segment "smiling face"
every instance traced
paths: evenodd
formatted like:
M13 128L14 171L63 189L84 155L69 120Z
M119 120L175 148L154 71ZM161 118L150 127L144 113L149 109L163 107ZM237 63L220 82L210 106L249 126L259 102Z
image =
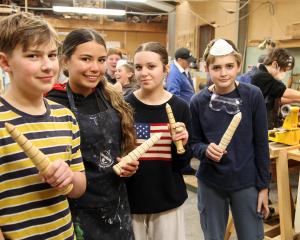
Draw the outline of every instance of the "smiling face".
M230 54L229 55L221 56L216 56L214 60L210 65L209 63L208 70L210 76L215 85L215 89L217 93L222 94L228 93L235 89L235 81L237 76L240 71L240 68L234 55Z
M69 82L72 90L76 93L81 94L86 96L89 95L102 79L105 71L106 50L104 46L94 41L90 41L84 43L77 46L74 52L69 59L65 59L64 62L65 67L68 71L69 75Z
M130 72L129 69L125 68L127 67L123 65L124 66L117 67L115 75L117 81L121 83L122 86L126 86L125 85L130 83L130 79L133 75L133 72Z
M45 93L51 90L54 84L58 74L59 69L59 65L57 55L57 47L54 41L46 44L35 46L29 46L25 51L22 45L18 44L11 54L0 53L0 60L1 66L5 71L9 73L10 78L11 82L11 88L19 92L24 93L30 96L36 95L40 97Z
M134 58L135 76L140 85L141 89L144 90L150 91L154 91L158 89L163 89L163 82L166 71L160 57L160 55L154 52L148 51L141 51L136 53Z
M111 73L111 75L115 74L116 70L116 68L117 62L122 58L117 54L112 54L108 56L106 61L107 69L110 75Z

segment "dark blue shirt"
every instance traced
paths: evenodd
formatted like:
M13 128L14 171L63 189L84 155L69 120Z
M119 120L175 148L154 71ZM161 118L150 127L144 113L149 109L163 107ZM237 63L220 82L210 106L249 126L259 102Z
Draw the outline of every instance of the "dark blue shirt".
M194 156L200 159L201 163L197 175L200 180L215 188L230 191L234 191L254 186L259 190L268 187L269 181L269 153L267 133L267 122L266 109L263 97L260 90L256 87L249 84L240 83L236 89L232 92L223 96L235 98L241 97L242 101L240 108L242 115L242 119L232 139L227 148L227 154L224 154L219 163L206 158L205 152L210 143L214 143L218 144L234 116L222 111L217 112L209 108L210 97L212 93L207 88L202 91L192 98L190 107L192 116L192 138L191 140Z

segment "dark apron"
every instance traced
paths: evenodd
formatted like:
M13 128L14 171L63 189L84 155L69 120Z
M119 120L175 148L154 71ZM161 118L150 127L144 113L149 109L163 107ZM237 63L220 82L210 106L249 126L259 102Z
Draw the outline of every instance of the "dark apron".
M102 92L97 88L96 93L97 102L99 107L100 102L105 105L106 109L105 111L90 115L86 115L79 113L75 105L74 97L68 85L67 87L67 93L71 109L75 115L80 127L81 142L80 146L84 162L87 180L87 189L84 195L78 199L69 199L76 236L78 240L121 240L129 240L133 239L132 226L126 188L122 179L113 172L112 167L116 162L116 157L120 156L122 132L120 118L117 113L108 103L104 97Z

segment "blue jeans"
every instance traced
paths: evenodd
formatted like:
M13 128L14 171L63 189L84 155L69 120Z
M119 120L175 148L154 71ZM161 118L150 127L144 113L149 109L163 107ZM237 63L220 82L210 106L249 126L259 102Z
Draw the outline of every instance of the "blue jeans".
M263 219L261 215L257 213L257 204L258 192L256 188L252 187L233 192L222 191L213 188L198 180L198 208L200 216L201 227L204 234L205 240L223 240L227 226L229 211L229 206L231 210L237 235L239 240L261 240L264 238Z

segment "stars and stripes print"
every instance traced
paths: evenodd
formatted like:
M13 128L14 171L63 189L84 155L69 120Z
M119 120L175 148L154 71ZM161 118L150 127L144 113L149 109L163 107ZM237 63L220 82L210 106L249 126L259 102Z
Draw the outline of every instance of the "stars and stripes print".
M158 142L153 146L145 153L142 156L139 160L150 160L167 161L171 161L171 143L172 141L169 129L168 128L168 124L166 123L136 123L135 126L137 137L137 145L140 145L154 134L159 132L163 133L162 136Z

